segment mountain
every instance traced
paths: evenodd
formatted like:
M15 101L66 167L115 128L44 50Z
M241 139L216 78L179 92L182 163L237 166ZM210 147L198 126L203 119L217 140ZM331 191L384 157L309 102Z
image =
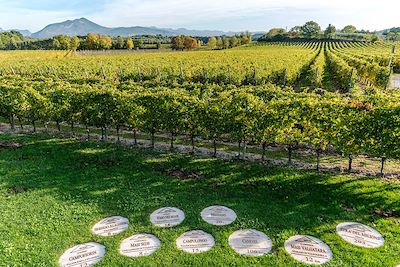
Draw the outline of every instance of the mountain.
M1 28L0 29L0 33L5 32L13 31L17 31L21 33L22 35L26 37L30 37L32 33L28 30L21 30L15 29L9 30L5 30Z
M396 33L400 32L400 27L394 27L392 28L383 30L376 32L379 34L383 34L391 32L395 32Z
M29 37L33 34L28 30L21 30L15 29L12 31L17 31L21 33L24 37Z
M236 33L230 32L202 30L190 30L182 28L176 29L149 27L142 27L138 26L132 27L124 27L110 28L99 25L85 18L82 18L74 20L68 20L64 22L52 24L49 25L37 32L32 34L31 37L36 38L50 38L59 35L66 35L70 36L83 35L90 33L104 34L112 36L119 36L148 35L158 35L169 36L182 35L203 36L226 35L233 35Z

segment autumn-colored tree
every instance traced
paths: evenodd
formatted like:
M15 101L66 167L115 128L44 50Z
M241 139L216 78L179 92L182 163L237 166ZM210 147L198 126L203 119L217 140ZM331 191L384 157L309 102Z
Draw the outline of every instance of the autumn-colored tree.
M86 40L86 45L87 49L91 50L95 50L98 49L99 45L99 41L100 37L98 34L95 34L91 33L87 35Z
M194 38L187 36L185 36L184 39L184 48L188 50L190 50L194 49L198 47L198 41Z
M99 40L99 49L104 49L106 50L111 48L112 46L112 41L111 37L107 36L101 36Z
M127 38L125 42L125 45L126 49L130 50L134 49L134 43L132 39L131 38Z

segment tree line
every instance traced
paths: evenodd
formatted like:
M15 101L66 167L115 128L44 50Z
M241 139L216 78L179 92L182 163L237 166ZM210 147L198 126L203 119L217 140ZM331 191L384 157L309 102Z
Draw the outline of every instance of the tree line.
M400 114L399 95L377 94L352 98L324 91L298 93L289 88L284 89L270 85L237 88L233 85L221 86L209 84L191 84L186 86L171 88L160 87L144 88L140 85L129 84L122 86L111 84L72 84L63 82L4 80L0 83L0 115L8 119L13 130L17 121L28 120L35 129L37 121L54 122L59 127L61 122L70 123L72 130L76 124L101 128L103 137L107 138L108 129L112 127L119 133L123 127L131 130L136 137L137 130L149 134L154 146L154 135L159 132L170 133L172 149L177 135L189 136L194 150L194 137L201 137L214 143L214 154L217 153L217 142L222 139L237 143L245 148L248 143L258 144L262 147L264 160L266 145L279 143L287 148L288 164L292 163L293 152L300 146L307 146L314 149L317 156L317 166L319 170L321 154L327 150L337 151L348 158L350 172L354 157L363 154L381 158L381 173L384 174L384 165L387 159L400 159Z
M339 31L334 25L330 24L324 31L321 27L316 21L310 21L301 26L296 26L292 28L288 31L283 28L273 28L268 31L264 36L259 39L261 41L280 41L294 39L337 39L346 40L361 41L376 42L383 39L376 33L363 30L358 30L354 25L348 25Z
M207 45L209 49L216 49L220 50L223 49L227 49L235 47L242 45L250 44L252 41L252 37L251 33L247 32L239 35L235 35L231 37L227 36L219 36L215 37L215 36L209 38L207 42Z
M160 49L162 44L171 44L171 37L155 36L147 36L121 37L122 36L112 37L107 35L91 34L84 36L73 36L59 35L49 39L38 39L26 38L16 31L0 33L0 49L5 50L73 50L71 51L80 50L98 50L121 49L125 49L129 50L136 49Z

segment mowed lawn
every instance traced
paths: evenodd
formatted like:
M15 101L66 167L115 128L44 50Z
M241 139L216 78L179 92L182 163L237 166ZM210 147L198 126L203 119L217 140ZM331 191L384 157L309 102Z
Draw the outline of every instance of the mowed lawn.
M117 145L76 141L72 139L61 139L44 135L0 135L0 141L20 142L23 147L15 150L5 149L0 150L0 266L57 266L59 258L65 250L77 244L94 241L105 245L107 250L104 258L97 266L303 266L284 251L284 242L294 234L307 234L321 239L329 245L334 255L333 260L325 266L387 266L394 267L400 263L400 183L372 177L320 174L315 172L265 166L255 164L198 158L170 153L158 153L148 150L124 148ZM237 255L229 246L228 238L235 230L252 228L266 233L273 240L273 250L269 255L261 257L249 257ZM335 232L336 225L345 221L357 221L375 228L385 236L385 246L375 249L358 248L342 240ZM136 233L152 233L162 241L162 247L149 257L129 258L118 254L118 249L122 240ZM183 232L200 229L214 235L216 246L208 252L194 255L179 251L174 242ZM176 206L185 212L186 218L182 224L172 229L160 229L151 225L149 216L154 210L165 206ZM232 225L221 227L209 225L201 219L200 212L205 208L215 204L228 206L237 212L238 218ZM91 227L100 220L113 214L128 217L130 224L127 231L112 237L99 237L91 233ZM185 179L186 174L195 178Z

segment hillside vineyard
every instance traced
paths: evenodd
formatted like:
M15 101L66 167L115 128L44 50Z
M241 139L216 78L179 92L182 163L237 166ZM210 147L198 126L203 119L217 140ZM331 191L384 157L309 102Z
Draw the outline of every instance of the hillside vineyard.
M22 52L0 52L0 116L9 122L13 129L18 122L28 122L34 126L38 121L58 125L63 122L72 125L81 125L101 128L105 137L109 128L128 129L149 134L154 142L154 135L161 132L171 135L171 145L178 134L192 138L199 137L213 141L214 145L220 140L258 144L263 147L271 142L287 146L290 160L292 150L300 145L309 146L319 154L329 148L338 151L351 160L355 155L364 154L381 158L383 167L386 159L400 159L400 93L390 87L389 78L393 71L399 71L400 54L398 49L393 49L392 44L370 44L350 42L276 43L262 45L251 45L223 51L200 51L87 56L48 51Z

